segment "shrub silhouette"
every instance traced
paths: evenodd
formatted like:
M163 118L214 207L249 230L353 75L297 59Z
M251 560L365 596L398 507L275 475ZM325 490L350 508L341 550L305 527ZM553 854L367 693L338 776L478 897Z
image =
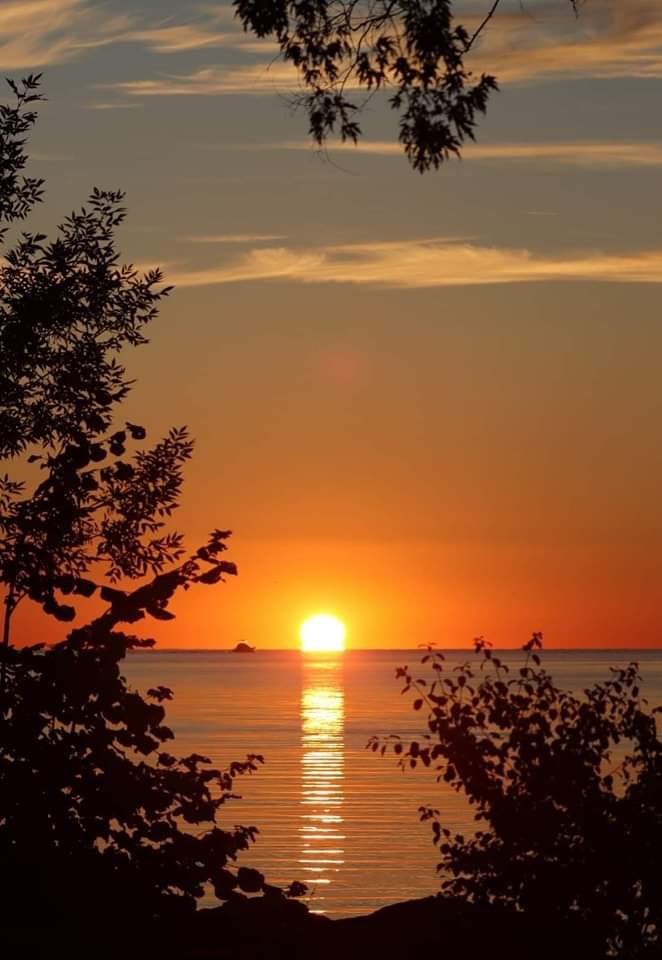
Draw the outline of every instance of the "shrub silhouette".
M222 829L216 821L219 809L231 796L234 777L255 770L262 758L254 754L219 771L199 754L178 758L164 749L173 734L165 724L164 702L173 694L159 686L142 695L129 688L119 666L127 651L154 644L131 634L130 625L143 618L172 619L168 605L176 590L218 583L237 569L224 558L229 531L213 530L207 543L186 557L181 536L163 529L178 500L184 464L193 446L185 429L174 429L151 449L134 449L147 433L136 423L113 426L114 414L131 387L118 356L123 349L146 342L144 331L166 293L157 270L142 275L119 263L114 234L124 216L121 193L94 190L88 205L65 220L54 242L41 234L23 233L7 253L0 274L0 456L13 461L22 456L37 475L33 490L6 475L0 478L0 577L5 593L0 679L0 896L5 922L25 923L25 916L38 908L41 924L93 929L102 917L113 919L105 934L139 921L191 912L208 885L223 900L242 890L258 893L265 885L258 871L234 867L238 852L246 849L257 833L255 826ZM26 137L34 121L40 77L31 75L20 84L10 83L16 100L0 109L0 221L5 231L28 214L42 195L42 181L24 177ZM18 604L33 601L59 621L74 621L78 606L94 594L108 605L106 610L53 646L12 647L11 626Z
M475 643L479 664L468 662L449 670L442 653L431 650L421 660L432 667L432 678L415 678L407 667L397 670L405 684L403 692L415 692L414 709L427 711L427 732L420 739L404 744L397 737L371 741L372 749L394 749L404 767L426 766L435 770L438 778L466 797L482 827L471 837L450 833L437 810L421 808L421 819L430 821L441 858L442 890L481 905L498 905L524 911L540 922L541 936L551 923L579 921L594 956L644 957L659 955L662 927L662 895L659 882L659 865L662 852L662 746L656 732L655 712L640 695L640 679L636 664L613 670L611 678L586 689L581 696L559 689L540 661L541 635L536 633L524 647L526 659L515 675L481 637Z

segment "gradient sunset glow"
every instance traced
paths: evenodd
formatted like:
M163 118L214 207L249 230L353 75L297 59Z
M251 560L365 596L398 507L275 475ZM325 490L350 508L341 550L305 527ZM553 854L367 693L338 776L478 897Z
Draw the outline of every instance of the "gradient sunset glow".
M576 19L568 3L534 0L492 20L470 68L494 70L502 85L464 158L420 178L401 156L396 119L375 96L358 149L332 144L326 159L310 148L303 117L283 105L293 73L274 60L275 49L242 32L229 3L193 6L170 0L60 0L39 4L39 18L23 0L3 0L0 30L5 75L44 70L44 93L28 175L47 178L48 200L36 213L34 228L48 232L95 186L125 189L128 218L119 236L122 259L141 268L160 264L175 289L148 333L151 342L124 357L135 384L121 415L146 427L150 444L175 424L187 424L197 442L173 524L194 547L215 527L234 530L227 555L240 571L216 591L196 590L174 600L175 621L137 624L162 647L231 648L244 636L260 649L300 647L299 626L326 596L351 628L350 648L464 646L483 634L498 647L517 647L539 629L549 647L656 647L661 645L662 451L658 435L662 409L660 296L662 280L662 140L658 90L662 79L662 14L652 0L586 2ZM54 640L68 630L26 602L16 611L16 636ZM76 624L104 605L91 601Z

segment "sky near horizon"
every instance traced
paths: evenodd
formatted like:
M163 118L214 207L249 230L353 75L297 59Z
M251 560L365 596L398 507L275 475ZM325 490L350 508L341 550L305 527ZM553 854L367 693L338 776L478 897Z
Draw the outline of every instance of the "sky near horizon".
M567 0L506 0L475 55L475 68L494 71L502 85L463 160L421 177L410 169L396 146L397 120L376 98L365 113L361 146L316 153L306 139L306 120L287 105L294 82L269 45L241 32L228 3L163 0L4 0L0 8L0 64L6 76L42 71L46 97L31 145L31 173L47 178L47 196L30 225L49 230L96 186L126 190L129 215L119 241L124 258L142 266L160 264L175 287L144 347L125 358L137 383L125 411L155 439L172 424L188 424L197 442L176 524L195 547L212 527L231 528L240 576L218 587L195 590L174 602L177 621L152 626L161 646L228 647L243 638L260 647L294 647L304 617L323 610L346 622L348 647L463 646L482 633L498 646L517 646L536 629L555 647L641 647L662 645L662 441L662 328L660 302L662 275L662 8L657 0L586 0L576 20ZM38 615L27 607L18 617L22 635L33 637ZM472 17L490 4L462 2L456 8Z

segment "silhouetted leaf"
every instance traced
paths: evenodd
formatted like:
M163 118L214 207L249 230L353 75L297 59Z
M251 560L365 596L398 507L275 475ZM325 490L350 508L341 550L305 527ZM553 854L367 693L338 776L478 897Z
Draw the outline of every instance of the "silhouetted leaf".
M132 439L137 440L142 440L146 438L146 430L141 426L126 422L126 426L131 435Z
M70 594L74 589L76 581L74 577L70 574L63 574L56 578L55 582L58 589L65 594Z
M100 444L92 444L90 448L90 454L89 452L90 459L97 462L103 461L106 457L107 453L104 447Z
M97 588L95 583L93 581L83 578L77 578L74 587L74 592L85 597L89 597L93 595Z
M221 580L223 572L220 564L218 564L206 571L197 578L199 582L209 585L217 583Z
M147 606L145 609L148 614L154 618L163 621L175 619L175 615L165 609L155 606Z
M65 622L72 621L75 617L76 613L74 608L68 605L55 604L52 610L47 611L52 614L57 620Z
M254 869L245 867L240 867L237 874L237 879L239 887L246 893L256 893L260 891L264 884L264 876L258 871Z

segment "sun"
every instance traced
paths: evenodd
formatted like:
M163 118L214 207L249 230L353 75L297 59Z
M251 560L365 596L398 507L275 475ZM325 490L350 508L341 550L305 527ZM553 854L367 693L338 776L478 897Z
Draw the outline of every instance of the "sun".
M326 614L318 614L306 620L300 627L301 649L305 652L336 652L344 650L345 628L342 622L333 616Z

